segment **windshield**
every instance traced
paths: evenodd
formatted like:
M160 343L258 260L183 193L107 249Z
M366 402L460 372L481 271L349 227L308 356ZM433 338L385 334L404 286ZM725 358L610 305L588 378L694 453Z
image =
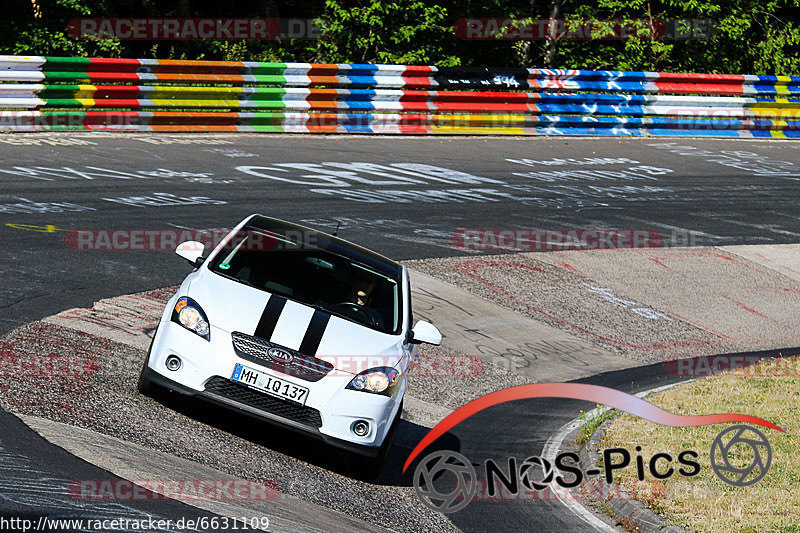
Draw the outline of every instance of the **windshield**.
M209 266L211 271L244 284L318 308L364 326L386 333L395 333L399 330L400 314L399 282L364 265L338 254L297 242L270 231L246 226L214 258Z

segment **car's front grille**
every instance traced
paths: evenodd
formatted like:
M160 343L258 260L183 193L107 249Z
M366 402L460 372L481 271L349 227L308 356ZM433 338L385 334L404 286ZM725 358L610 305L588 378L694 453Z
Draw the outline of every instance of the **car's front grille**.
M219 376L215 376L208 381L205 387L205 391L251 407L260 411L268 413L311 427L318 428L322 426L322 422L320 412L313 408L292 403L282 400Z
M232 340L234 349L238 356L257 363L290 376L299 378L308 381L317 381L328 374L334 368L331 363L312 356L302 354L298 352L256 337L239 332L232 332ZM290 355L292 360L289 362L273 359L269 354L270 349L276 349Z

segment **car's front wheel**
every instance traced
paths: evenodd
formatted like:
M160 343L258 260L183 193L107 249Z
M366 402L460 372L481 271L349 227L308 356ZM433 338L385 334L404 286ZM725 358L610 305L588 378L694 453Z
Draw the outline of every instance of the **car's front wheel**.
M146 377L146 373L150 356L152 350L157 329L153 333L153 337L149 346L140 374L137 385L137 389L140 394L153 398L157 397L156 390L157 386L152 383L150 379Z
M375 457L368 457L350 453L348 468L358 477L364 479L374 479L379 476L385 463L395 435L400 422L403 408L402 401L389 431Z

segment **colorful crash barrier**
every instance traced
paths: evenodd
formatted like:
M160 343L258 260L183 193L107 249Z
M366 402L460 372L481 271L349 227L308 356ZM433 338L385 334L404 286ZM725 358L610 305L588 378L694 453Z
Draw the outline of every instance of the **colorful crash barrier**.
M800 77L575 70L455 68L391 65L239 62L0 56L0 131L94 130L101 131L147 131L450 134L643 135L751 137L800 137Z

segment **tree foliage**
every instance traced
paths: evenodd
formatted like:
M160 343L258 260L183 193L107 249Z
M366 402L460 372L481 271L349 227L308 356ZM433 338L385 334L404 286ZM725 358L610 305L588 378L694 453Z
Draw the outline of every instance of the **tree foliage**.
M0 23L0 54L20 54L244 60L389 63L449 66L537 67L776 74L800 74L800 0L330 0L228 0L222 13L219 3L208 0L34 0L11 0ZM226 41L163 41L75 40L64 31L69 20L80 17L269 17L317 19L321 32L320 40ZM645 32L637 37L623 40L595 39L590 40L514 41L503 40L471 41L458 39L453 30L454 21L463 18L543 19L555 12L564 20L594 20L601 29L604 19L641 19L651 21L705 21L706 31L689 39L651 40Z
M398 0L390 3L379 0L365 0L357 2L344 2L340 0L326 0L325 9L319 20L323 30L318 49L318 60L328 62L347 62L360 63L367 62L453 66L460 65L460 58L447 50L447 43L452 37L452 30L448 23L447 10L441 6L419 0Z

